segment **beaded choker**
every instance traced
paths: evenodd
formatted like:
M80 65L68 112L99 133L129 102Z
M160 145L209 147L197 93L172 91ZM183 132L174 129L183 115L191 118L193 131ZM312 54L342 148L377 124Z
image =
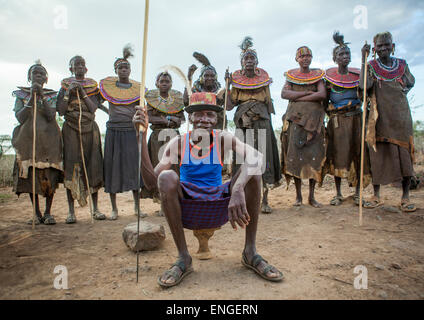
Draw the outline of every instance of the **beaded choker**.
M288 71L284 74L288 82L300 85L305 85L314 84L318 82L324 78L325 71L320 69L310 69L310 73L302 73L301 74L300 69L293 69Z
M131 87L127 88L117 86L118 77L109 77L100 81L99 86L100 92L103 98L113 104L118 105L129 105L135 102L140 100L140 83L130 79Z
M349 68L349 73L345 75L343 73L343 75L338 73L338 68L331 68L326 71L325 78L325 80L338 87L349 89L358 87L359 83L360 75L360 69L354 68Z
M70 78L63 79L61 85L63 89L68 90L69 87L72 82L76 81L80 83L83 87L87 94L87 96L91 96L99 93L98 85L96 81L94 79L86 78L82 81L78 80L74 77L70 77Z
M248 89L252 90L268 86L273 82L266 71L260 68L256 68L256 73L255 77L251 78L248 77L243 74L242 70L235 71L232 76L232 83L233 87L241 89Z
M184 109L183 96L181 92L172 89L169 91L169 95L167 99L161 98L159 90L155 90L151 90L147 91L146 96L146 100L149 105L155 109L163 113L168 114L175 114L180 112Z
M386 81L394 81L400 78L404 75L406 68L407 64L405 60L396 58L392 58L392 66L388 67L381 62L380 59L372 60L369 62L370 70L375 77L379 80Z

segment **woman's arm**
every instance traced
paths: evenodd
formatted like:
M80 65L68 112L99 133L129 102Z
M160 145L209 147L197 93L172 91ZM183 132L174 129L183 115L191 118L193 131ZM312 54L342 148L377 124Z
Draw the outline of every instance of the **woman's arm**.
M310 91L296 91L292 90L292 87L290 83L286 81L286 82L282 90L281 96L283 100L284 99L291 101L297 101L298 99L306 96L312 94L312 92Z
M60 116L64 116L67 110L69 101L69 90L65 90L64 88L61 88L58 94L56 104L56 109Z
M327 94L326 89L324 83L324 81L320 81L318 84L318 91L308 95L301 98L296 99L295 101L299 102L303 101L304 102L319 102L323 101L327 98Z

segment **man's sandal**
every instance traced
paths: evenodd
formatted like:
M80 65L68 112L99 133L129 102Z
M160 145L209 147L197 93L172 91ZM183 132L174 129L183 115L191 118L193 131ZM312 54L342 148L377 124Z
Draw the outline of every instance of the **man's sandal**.
M171 268L165 272L162 276L158 277L157 281L160 286L165 288L169 288L177 285L188 275L194 271L192 266L190 265L187 269L187 267L183 261L183 260L179 259L175 264L173 264ZM166 278L170 276L177 281L173 282L175 283L166 283L161 280L162 278ZM178 271L172 268L177 267L181 270L181 274L179 275Z
M254 256L251 263L249 263L247 258L245 252L243 252L242 259L242 264L246 267L254 271L261 277L266 280L274 282L278 282L282 281L284 277L283 274L274 267L271 265L259 255L258 254L254 255ZM281 274L277 277L271 277L267 276L268 272L272 271L274 269L277 273ZM257 267L262 261L266 263L267 265L264 269L263 271L259 270Z
M412 213L417 211L415 204L412 204L408 201L404 201L406 202L402 202L400 208L402 212L407 213Z

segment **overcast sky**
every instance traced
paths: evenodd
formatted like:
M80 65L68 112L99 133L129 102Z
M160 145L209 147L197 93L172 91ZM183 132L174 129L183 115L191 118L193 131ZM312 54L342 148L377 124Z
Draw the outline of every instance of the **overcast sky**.
M191 55L196 50L206 55L219 72L221 85L227 67L234 71L240 68L240 50L238 46L245 36L251 36L258 54L260 67L266 70L274 80L271 91L277 113L273 118L274 128L281 128L281 119L288 102L281 99L280 94L284 81L283 75L286 70L297 67L294 57L296 49L303 45L308 45L314 53L312 67L327 68L333 66L332 53L334 46L332 35L335 30L339 30L351 44L352 56L352 67L360 67L360 50L366 40L370 43L377 32L392 31L396 45L396 56L406 59L416 79L416 85L409 95L412 107L424 104L424 1L372 1L340 0L336 1L234 0L151 0L147 68L147 88L154 88L154 81L162 65L173 64L185 72L193 62L200 66ZM144 18L144 1L136 0L104 1L0 0L0 41L2 48L0 55L0 134L10 134L17 122L13 114L14 99L10 94L18 86L27 86L27 71L36 59L41 59L50 74L47 87L58 90L62 79L69 76L68 65L69 59L76 54L84 55L89 70L87 76L98 80L114 74L113 65L115 58L122 56L122 47L130 42L135 50L135 56L132 60L132 78L141 81L142 42ZM98 110L96 119L102 132L106 130L107 115ZM413 120L424 120L424 107L413 110ZM183 83L174 75L174 89L183 91ZM193 76L197 79L199 71Z

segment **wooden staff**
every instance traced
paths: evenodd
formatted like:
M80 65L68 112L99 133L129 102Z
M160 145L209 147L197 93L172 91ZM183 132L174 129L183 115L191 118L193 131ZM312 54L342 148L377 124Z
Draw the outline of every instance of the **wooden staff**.
M35 91L34 93L34 97L33 116L33 136L32 157L32 183L33 205L33 220L32 227L33 231L35 229L36 207L35 183L36 173L35 175L36 167L36 159L35 155L36 149L36 129L37 107L37 95Z
M229 80L227 77L226 81L225 94L224 108L223 121L223 129L222 129L224 132L226 125L226 114L227 108L228 92L229 84ZM226 71L228 74L229 70L229 66Z
M362 226L363 224L363 204L362 206L363 198L363 186L364 166L364 162L365 140L365 127L367 107L367 92L368 64L367 59L368 61L368 55L366 52L365 59L364 77L363 100L363 109L362 124L361 147L361 159L360 182L360 186L359 209L359 225Z
M145 8L144 31L143 44L142 67L142 77L140 91L140 106L145 107L145 94L146 72L146 66L147 46L148 32L149 10L149 0L145 0ZM142 148L142 144L143 134L145 134L148 127L138 126L137 130L138 148L139 157L138 166L138 174L137 179L138 183L137 188L137 193L138 201L140 201L140 180L141 170ZM136 282L139 283L139 251L137 251ZM137 208L137 238L139 235L140 211L140 205Z
M83 144L82 139L82 107L78 88L77 91L76 89L79 106L79 130L80 146L82 162L84 171L87 188L91 218L92 223L94 223L94 214L92 196L90 188L88 175L85 161Z

